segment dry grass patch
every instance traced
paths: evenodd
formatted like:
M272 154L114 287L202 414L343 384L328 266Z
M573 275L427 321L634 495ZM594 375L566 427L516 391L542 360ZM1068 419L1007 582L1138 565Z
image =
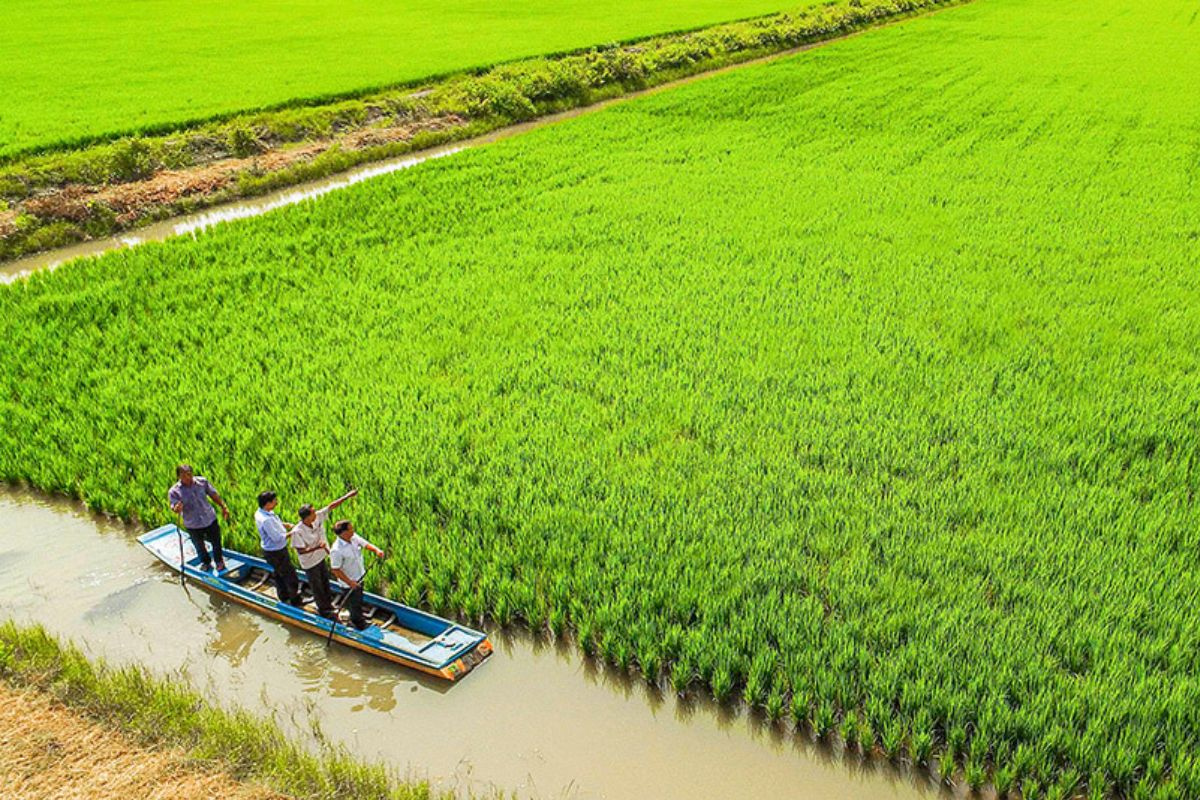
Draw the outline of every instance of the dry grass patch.
M67 798L163 800L170 798L222 797L243 800L266 800L285 797L260 786L236 781L226 773L204 767L176 748L146 748L131 741L128 737L68 709L38 691L22 691L0 684L0 784L8 795L33 800L63 800Z

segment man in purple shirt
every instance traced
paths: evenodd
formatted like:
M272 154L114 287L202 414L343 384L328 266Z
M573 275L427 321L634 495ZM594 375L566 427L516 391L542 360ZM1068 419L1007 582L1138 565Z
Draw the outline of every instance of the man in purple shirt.
M176 470L178 482L169 489L168 498L171 509L182 517L182 521L200 558L203 571L211 570L214 559L218 573L225 569L220 528L212 503L218 506L226 520L230 520L230 513L224 501L206 478L194 475L194 469L188 464L180 464ZM205 541L212 545L212 555L211 560Z

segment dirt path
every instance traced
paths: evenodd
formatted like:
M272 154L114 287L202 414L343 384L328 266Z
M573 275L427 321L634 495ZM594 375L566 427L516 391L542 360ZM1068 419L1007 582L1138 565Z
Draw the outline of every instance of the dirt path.
M245 800L282 800L281 796L258 786L236 782L231 776L189 762L180 751L151 749L137 745L120 733L72 712L37 691L20 691L0 683L0 783L4 796L29 800L63 800L78 798L92 800L164 800L168 798L197 798L218 797Z

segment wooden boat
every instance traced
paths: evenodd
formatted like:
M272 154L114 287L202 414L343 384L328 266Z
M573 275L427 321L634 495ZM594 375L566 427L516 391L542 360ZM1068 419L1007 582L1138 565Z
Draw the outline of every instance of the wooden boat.
M463 677L492 653L492 646L484 633L370 593L364 593L364 614L371 625L361 632L346 623L349 612L344 612L333 633L332 640L435 676L453 681ZM271 566L262 559L225 549L225 569L218 573L199 569L200 561L188 536L182 534L175 525L165 525L139 537L138 541L161 561L193 582L216 594L254 609L273 618L327 638L333 623L317 614L305 574L298 570L305 606L301 609L278 601L275 595ZM336 604L347 587L335 579L332 583Z

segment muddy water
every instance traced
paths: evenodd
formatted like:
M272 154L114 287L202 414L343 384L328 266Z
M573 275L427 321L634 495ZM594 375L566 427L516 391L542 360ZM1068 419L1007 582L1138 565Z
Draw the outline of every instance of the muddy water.
M938 794L927 779L817 747L741 714L705 701L683 702L586 662L576 651L517 635L492 635L498 649L490 660L457 685L434 681L337 645L327 650L322 639L284 627L196 588L182 589L176 577L135 543L138 530L87 512L77 505L22 490L0 489L0 617L39 623L96 655L121 663L136 662L189 681L213 699L275 717L290 734L311 739L315 723L326 736L365 757L383 759L404 772L459 791L498 789L533 798L822 798L932 798Z

